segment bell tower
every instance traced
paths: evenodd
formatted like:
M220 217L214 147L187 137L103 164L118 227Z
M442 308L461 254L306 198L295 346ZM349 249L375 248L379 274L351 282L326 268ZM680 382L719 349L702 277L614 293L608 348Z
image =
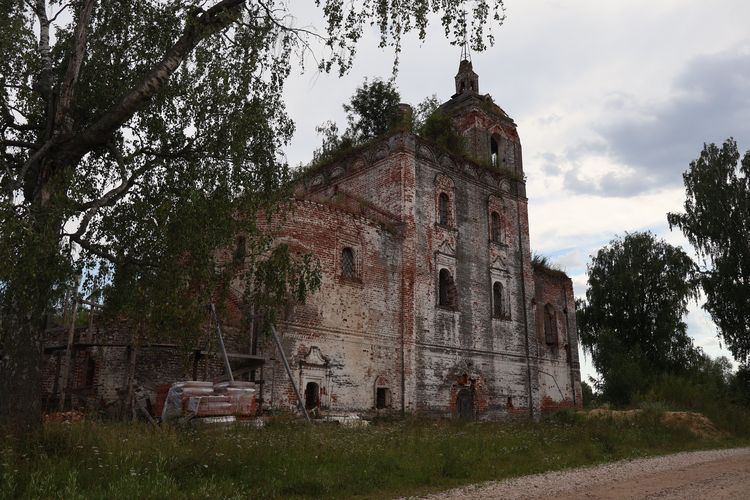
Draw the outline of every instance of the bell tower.
M460 62L458 72L455 77L455 86L456 92L452 98L466 93L473 94L479 94L479 79L478 74L473 71L472 63L469 59L464 57Z
M520 142L515 122L501 107L496 104L490 95L479 94L479 78L473 67L468 47L463 45L458 71L455 77L455 93L440 109L451 117L452 126L465 140L465 154L477 162L491 168L513 172L518 176L523 176L523 171Z

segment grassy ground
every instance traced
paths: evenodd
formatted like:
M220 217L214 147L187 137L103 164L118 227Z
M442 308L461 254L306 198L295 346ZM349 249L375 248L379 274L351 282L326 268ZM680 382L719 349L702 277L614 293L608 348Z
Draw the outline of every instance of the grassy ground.
M350 429L331 424L306 425L288 421L272 422L262 429L244 428L190 430L168 428L156 429L141 425L95 422L49 425L41 436L23 443L5 436L0 445L0 498L282 498L286 497L381 498L432 491L485 480L497 479L588 464L688 450L747 445L747 437L697 438L684 428L663 426L657 415L647 414L631 420L584 419L569 412L538 422L469 423L411 419L376 423L366 428Z

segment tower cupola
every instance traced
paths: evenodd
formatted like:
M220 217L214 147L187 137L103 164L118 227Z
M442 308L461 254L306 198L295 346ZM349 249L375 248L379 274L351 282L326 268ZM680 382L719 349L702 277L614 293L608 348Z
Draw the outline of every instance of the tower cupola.
M465 58L460 61L458 72L455 77L455 81L456 93L454 97L459 95L468 93L473 94L478 94L479 90L479 76L473 71L472 62Z

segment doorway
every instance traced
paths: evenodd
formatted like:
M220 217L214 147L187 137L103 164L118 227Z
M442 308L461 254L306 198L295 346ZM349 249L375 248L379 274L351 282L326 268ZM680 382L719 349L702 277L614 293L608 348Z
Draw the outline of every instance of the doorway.
M319 385L314 382L309 382L306 384L304 396L305 400L305 408L308 410L316 409L319 405L320 398L319 395Z
M457 396L456 405L458 417L461 418L473 418L474 414L473 409L473 397L472 390L468 388L463 388L459 390Z

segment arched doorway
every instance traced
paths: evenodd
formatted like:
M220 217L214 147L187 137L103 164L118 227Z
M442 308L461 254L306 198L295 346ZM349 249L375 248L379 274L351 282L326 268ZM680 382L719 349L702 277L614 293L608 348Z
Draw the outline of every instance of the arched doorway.
M320 393L318 384L314 382L308 382L305 388L305 409L310 410L317 408L319 404L320 399L319 394Z
M456 404L457 414L459 418L473 418L474 414L473 409L473 397L472 390L468 388L463 388L458 391L457 396Z

